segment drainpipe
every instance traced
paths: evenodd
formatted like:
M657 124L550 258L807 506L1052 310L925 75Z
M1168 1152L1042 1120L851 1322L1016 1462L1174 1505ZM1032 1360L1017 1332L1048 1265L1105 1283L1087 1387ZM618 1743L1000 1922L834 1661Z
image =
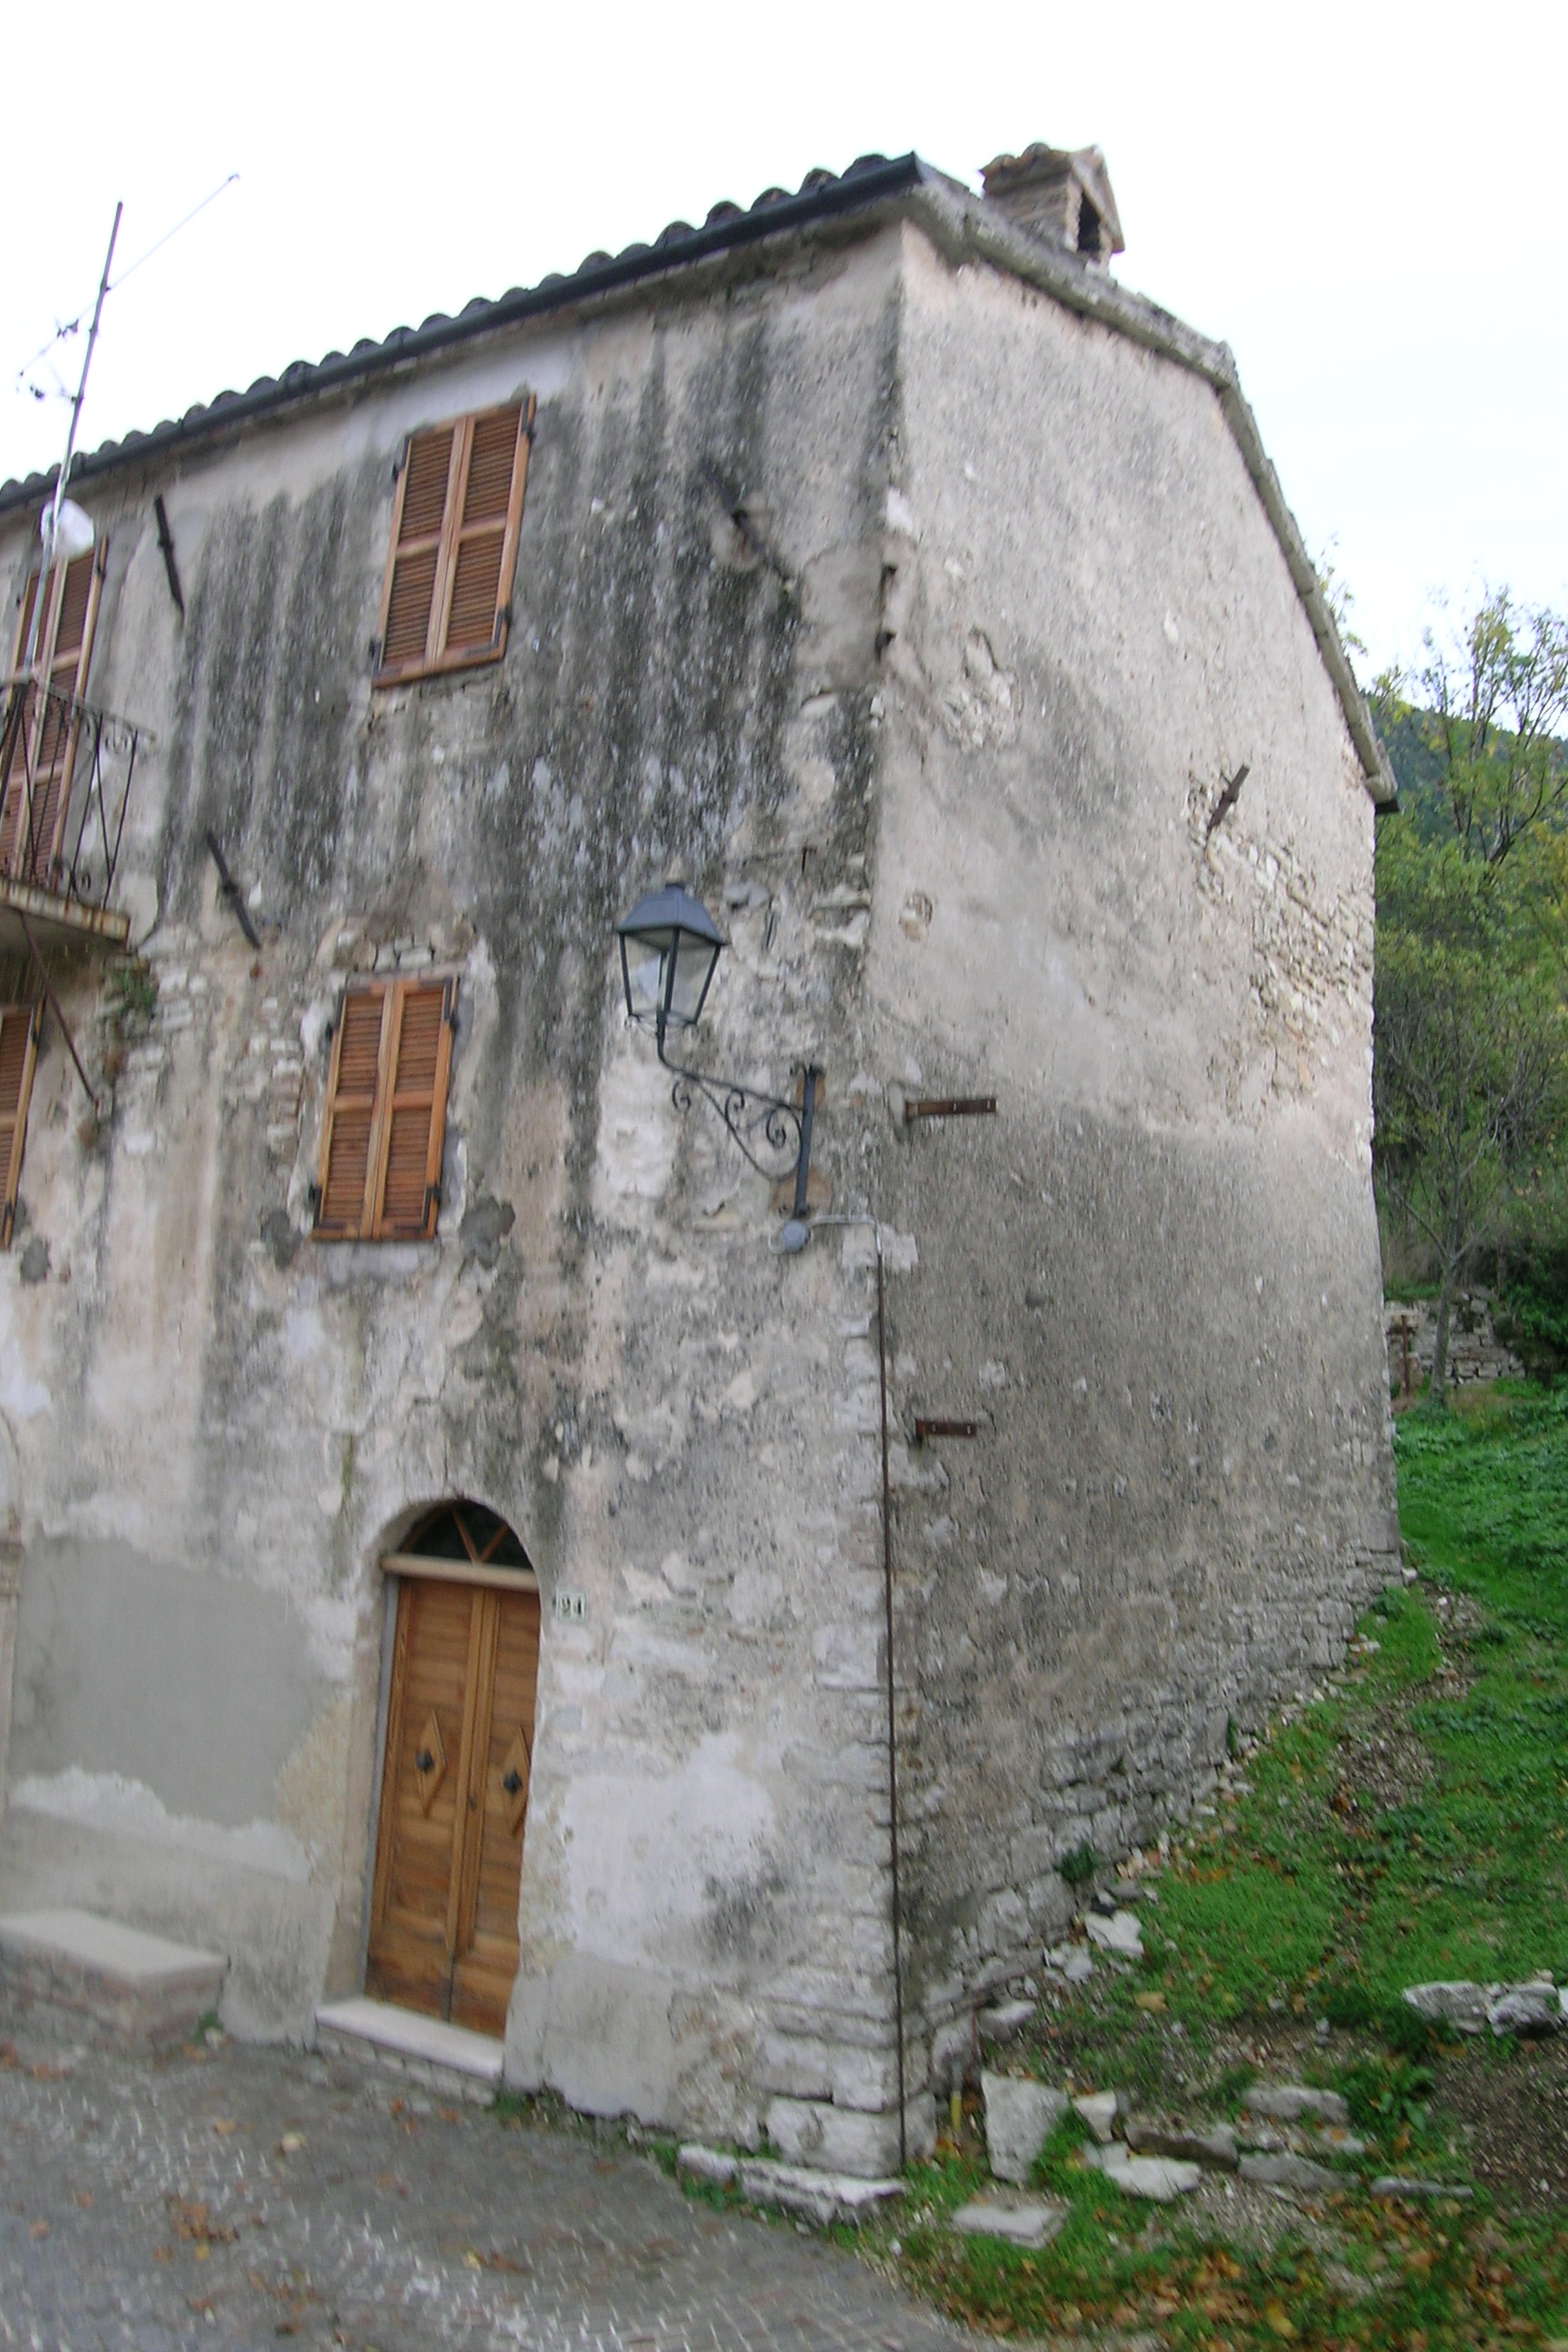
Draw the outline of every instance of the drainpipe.
M884 1610L886 1727L889 1825L891 1930L894 1988L900 2170L907 2166L906 2074L901 1937L900 1869L895 1697L893 1595L884 1265L879 1223L869 1213L814 1216L809 1230L830 1226L868 1228L876 1247L883 1586Z

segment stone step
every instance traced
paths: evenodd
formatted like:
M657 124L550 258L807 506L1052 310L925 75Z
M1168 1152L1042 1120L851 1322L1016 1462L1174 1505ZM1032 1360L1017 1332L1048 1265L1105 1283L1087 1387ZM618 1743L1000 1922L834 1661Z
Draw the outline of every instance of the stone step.
M93 2038L115 2046L159 2045L189 2039L204 2017L216 2013L228 1961L223 1954L179 1944L83 1909L50 1909L0 1916L0 1993L8 2011L21 2018L34 2011L68 2014L75 2021L85 2021Z
M315 2011L315 2044L321 2053L370 2063L438 2094L487 2105L502 2086L502 2042L427 2015L361 1996L318 2005Z

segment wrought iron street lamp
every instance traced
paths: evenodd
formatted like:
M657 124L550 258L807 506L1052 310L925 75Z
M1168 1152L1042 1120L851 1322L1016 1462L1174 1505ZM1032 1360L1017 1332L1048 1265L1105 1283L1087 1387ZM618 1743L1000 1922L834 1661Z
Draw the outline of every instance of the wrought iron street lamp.
M795 1173L793 1209L783 1236L785 1248L797 1251L805 1242L812 1124L821 1070L813 1063L803 1069L800 1103L794 1104L669 1059L666 1050L668 1031L693 1027L701 1013L720 956L728 943L706 908L678 882L642 898L616 927L627 1011L632 1022L654 1028L658 1059L673 1075L672 1099L684 1114L699 1091L714 1108L750 1165L774 1182Z

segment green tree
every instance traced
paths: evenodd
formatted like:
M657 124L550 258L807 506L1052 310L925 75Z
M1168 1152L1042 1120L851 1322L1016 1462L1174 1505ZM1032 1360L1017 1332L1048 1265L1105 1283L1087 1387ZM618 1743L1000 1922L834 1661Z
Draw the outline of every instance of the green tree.
M1539 824L1557 816L1568 793L1568 746L1560 739L1568 719L1568 620L1546 608L1516 609L1506 588L1484 598L1457 637L1428 631L1415 683L1419 731L1436 759L1450 825L1466 856L1494 866Z
M1384 825L1379 846L1374 1079L1377 1176L1386 1204L1408 1219L1430 1243L1440 1276L1431 1400L1440 1403L1446 1386L1449 1327L1455 1294L1478 1248L1499 1238L1505 1213L1561 1139L1568 1123L1568 1037L1558 960L1543 931L1524 856L1504 873L1466 856L1458 843L1426 843L1406 822Z
M1568 1128L1568 759L1560 733L1568 717L1568 622L1547 610L1519 611L1505 590L1485 597L1457 636L1428 635L1413 696L1403 680L1382 678L1373 698L1386 739L1397 730L1421 747L1423 776L1403 815L1380 825L1377 857L1377 961L1374 988L1374 1172L1385 1207L1408 1220L1430 1243L1439 1276L1432 1404L1444 1401L1453 1297L1479 1249L1502 1239L1510 1212L1534 1187Z

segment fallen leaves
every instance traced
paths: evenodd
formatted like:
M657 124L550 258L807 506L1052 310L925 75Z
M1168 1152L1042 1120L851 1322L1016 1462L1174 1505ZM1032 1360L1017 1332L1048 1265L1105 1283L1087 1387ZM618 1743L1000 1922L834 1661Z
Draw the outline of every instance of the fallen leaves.
M214 2221L205 2201L171 2195L165 2200L176 2237L193 2244L196 2260L206 2260L212 2244L233 2242L238 2233L235 2228Z

